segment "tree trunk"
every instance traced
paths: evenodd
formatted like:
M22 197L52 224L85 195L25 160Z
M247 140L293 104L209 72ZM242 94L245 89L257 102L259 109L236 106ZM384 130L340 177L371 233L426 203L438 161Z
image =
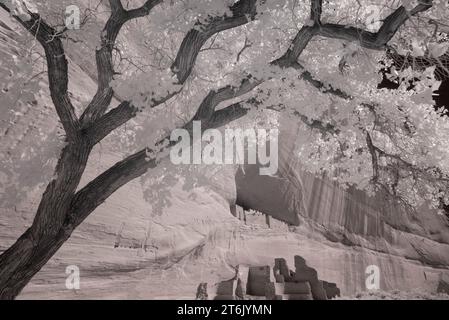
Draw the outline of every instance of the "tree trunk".
M0 282L0 300L11 300L16 298L33 277L48 261L57 251L70 236L70 234L63 231L56 235L45 239L41 239L37 245L32 244L34 243L30 227L19 239L15 244L2 254L0 262L1 275Z
M13 299L17 296L33 277L50 259L70 236L75 227L73 221L76 213L70 211L71 203L85 168L91 148L89 144L82 141L77 141L66 146L62 152L55 173L56 177L49 184L45 190L32 225L15 243L0 256L0 299Z

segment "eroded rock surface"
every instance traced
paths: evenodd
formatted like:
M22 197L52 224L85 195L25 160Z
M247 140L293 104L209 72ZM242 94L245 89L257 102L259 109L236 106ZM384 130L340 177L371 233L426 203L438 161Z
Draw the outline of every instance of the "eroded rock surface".
M346 191L324 179L319 179L303 172L294 155L295 130L292 123L284 123L280 141L280 170L277 178L255 176L257 167L246 166L244 175L240 172L235 183L235 168L224 167L203 176L207 183L186 188L179 177L173 178L174 182L166 187L156 183L146 187L157 192L161 203L150 202L140 180L133 181L116 192L87 219L25 289L19 298L50 298L90 299L94 298L149 299L191 299L199 283L208 283L210 287L235 275L234 266L275 266L274 258L285 257L285 262L278 261L274 283L286 283L293 277L293 273L283 271L284 266L294 265L293 254L298 254L307 260L307 265L316 270L321 278L337 284L342 294L351 294L365 289L366 267L376 264L381 272L380 285L383 290L419 289L425 291L436 291L444 274L448 275L449 257L449 239L447 225L444 218L423 209L412 215L404 212L380 198L370 198L357 190ZM54 157L62 146L61 133L45 80L38 85L39 94L35 100L27 96L12 102L15 114L3 113L0 151L17 168L20 194L8 189L2 190L0 214L0 253L10 246L30 226L48 178L41 173L55 165ZM95 93L95 81L93 63L86 54L71 55L69 51L70 73L70 93L78 113ZM112 147L113 137L96 147L90 158L82 185L126 156ZM0 56L10 58L26 49L23 30L12 26L11 18L4 14L1 18ZM291 226L276 229L272 219L269 227L245 222L243 210L233 216L229 208L234 205L238 194L238 204L258 210ZM66 266L77 265L81 273L81 289L76 291L65 288ZM41 145L39 128L44 128L51 137L29 162L22 158L23 151ZM241 281L250 270L240 267L234 294L241 299L246 293L246 284ZM0 69L0 77L9 77L10 67L4 64ZM125 46L134 46L132 36L122 40ZM160 170L173 171L169 163L162 163ZM2 179L12 174L3 167ZM118 134L126 134L126 128L121 128ZM329 285L322 283L327 295ZM162 210L155 210L160 204L164 205Z
M216 288L215 296L214 300L226 300L245 299L249 300L262 297L268 300L325 300L334 298L340 296L340 291L335 283L330 283L319 279L317 271L307 265L306 260L299 256L294 256L295 270L294 272L289 269L285 259L281 258L275 259L275 263L273 269L269 266L253 266L247 267L241 266L237 266L236 276L232 279L219 282ZM239 289L238 284L241 286Z
M282 119L281 128L289 128L281 131L279 139L279 170L276 177L260 176L258 165L246 165L243 170L239 170L236 175L237 195L237 203L247 209L254 209L290 224L292 232L303 235L310 239L298 244L301 255L305 257L314 268L336 283L340 283L343 293L364 290L365 270L370 265L379 266L381 274L380 287L385 290L421 288L427 290L436 291L440 275L448 273L449 259L449 225L446 217L423 207L413 212L407 212L382 195L370 197L358 190L352 189L345 190L324 178L318 178L303 171L301 165L295 155L298 145L294 122L288 119ZM325 252L316 249L312 244L312 239L320 241L325 247Z

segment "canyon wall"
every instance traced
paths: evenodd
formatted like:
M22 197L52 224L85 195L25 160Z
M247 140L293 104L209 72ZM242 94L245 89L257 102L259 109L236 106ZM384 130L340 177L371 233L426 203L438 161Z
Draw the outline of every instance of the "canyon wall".
M364 289L366 276L365 270L368 265L377 265L381 272L381 289L404 289L435 290L440 275L448 272L449 241L446 222L440 216L423 209L414 214L408 214L380 199L372 199L357 191L348 192L323 179L318 179L303 172L292 151L295 131L290 123L280 138L280 169L277 178L265 178L254 174L257 167L246 167L244 176L233 167L203 168L180 175L170 175L174 168L167 160L157 169L123 187L92 213L50 261L33 279L19 298L124 299L194 298L198 283L207 282L212 285L233 275L235 265L271 265L275 258L283 257L293 266L292 257L297 254L303 256L311 266L317 269L322 279L337 283L343 294L351 294ZM43 191L51 176L46 174L55 166L55 158L64 143L61 128L49 97L47 80L43 76L36 88L38 94L13 97L2 92L1 101L11 112L2 113L0 144L1 163L0 224L0 252L9 247L31 224ZM13 58L26 51L28 41L22 29L3 13L1 17L0 34L0 78L11 77ZM93 70L92 61L80 54L69 55L70 71L70 93L78 113L93 95L96 87L94 76L90 77L85 70ZM127 133L126 128L120 128L117 133L96 147L90 158L82 185L127 155L113 147L117 140ZM230 208L236 201L240 204L267 213L292 225L286 230L244 223L231 214ZM80 269L81 289L73 290L66 288L66 267L75 265ZM147 178L165 173L167 182L148 182ZM37 69L26 74L31 76L41 71ZM149 197L148 190L155 193Z
M299 246L295 253L302 255L322 274L329 273L329 280L338 283L346 293L364 289L365 269L370 265L378 266L381 273L381 288L387 290L420 288L435 289L440 275L448 272L449 260L449 226L447 218L424 206L413 211L408 212L388 198L381 195L370 197L361 191L350 188L345 190L323 177L316 177L303 171L295 154L298 130L293 120L283 119L280 128L289 128L282 130L279 139L279 171L276 177L260 176L258 165L248 165L236 174L237 194L237 203L247 208L252 208L292 224L291 231L302 234L313 234L312 238L320 238L320 246L326 244L325 248L318 250L311 249L310 243Z

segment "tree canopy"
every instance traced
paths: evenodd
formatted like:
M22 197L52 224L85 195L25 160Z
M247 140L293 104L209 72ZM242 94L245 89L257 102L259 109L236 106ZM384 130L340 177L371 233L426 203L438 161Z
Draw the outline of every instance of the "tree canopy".
M28 35L27 39L16 38L8 48L0 47L2 56L1 100L8 110L2 115L5 136L14 130L14 125L24 112L41 108L44 115L56 112L61 126L56 132L40 128L31 146L10 145L11 150L22 148L20 152L0 154L2 202L14 201L38 184L50 181L44 192L32 225L0 258L0 297L13 298L70 236L74 229L115 191L132 180L153 171L177 142L170 140L170 132L177 128L192 130L194 121L201 121L202 129L230 126L280 126L279 117L295 118L300 128L297 139L301 146L297 154L305 169L313 173L323 174L345 186L354 186L369 193L384 192L411 209L425 203L437 209L449 204L449 121L444 108L435 108L433 96L443 78L448 75L448 3L441 0L385 0L374 3L367 0L269 0L99 1L80 1L0 0L0 6ZM81 187L80 182L93 148L111 136L112 145L126 157ZM70 81L76 80L78 86L88 86L95 79L96 93L76 99L70 91ZM76 14L75 5L80 8L80 29L67 27L67 13ZM51 96L52 110L40 106L37 96ZM91 78L82 80L74 76L76 65ZM385 78L395 84L395 89L378 86Z
M378 5L367 1L317 1L311 0L248 1L228 1L193 0L189 1L148 1L123 4L119 1L99 1L96 6L79 0L78 5L83 9L81 30L65 29L63 10L70 1L55 4L44 1L2 1L2 6L9 9L42 45L47 56L50 91L67 138L72 139L81 128L95 144L113 132L121 137L116 140L117 148L129 151L140 145L150 149L160 146L170 130L187 125L193 119L206 121L210 127L222 126L242 117L249 123L262 113L268 118L275 117L274 111L296 117L304 132L298 137L303 143L299 156L306 169L315 173L325 173L343 185L354 185L369 192L380 190L399 198L406 204L414 207L427 200L435 207L449 201L447 194L449 164L446 145L449 135L449 125L444 109L435 110L432 96L440 84L435 69L447 71L445 56L448 48L446 19L449 11L445 1L382 1ZM56 57L62 54L77 57L85 55L97 68L98 91L87 105L74 107L67 93L68 64ZM396 56L423 59L434 63L405 65L400 69L393 67ZM22 67L29 65L28 56L22 54L23 60L17 58L10 68L20 68L19 76L32 73ZM142 150L142 161L135 165L135 171L142 172L154 163L147 158L148 151ZM386 76L397 83L397 89L377 88L387 68ZM131 129L125 136L114 132L132 119ZM17 92L24 93L18 77L6 81L21 88ZM2 95L10 105L14 95L10 92ZM120 103L111 108L113 97ZM111 10L110 18L103 10ZM35 89L30 87L27 93L32 94ZM92 62L95 51L96 63Z

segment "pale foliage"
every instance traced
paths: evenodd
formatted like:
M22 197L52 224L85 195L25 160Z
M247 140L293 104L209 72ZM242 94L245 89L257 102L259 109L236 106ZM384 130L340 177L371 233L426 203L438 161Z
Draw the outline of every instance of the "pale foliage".
M300 78L298 70L273 67L270 62L281 56L290 45L291 40L302 26L310 24L310 1L300 0L267 1L259 5L257 21L219 33L207 42L199 56L192 74L183 86L178 85L170 68L183 37L196 23L229 13L228 7L233 1L191 0L186 1L167 1L155 8L148 18L133 21L125 27L118 40L115 53L117 75L114 80L113 87L118 98L130 100L142 111L136 118L112 134L114 149L126 153L143 146L152 147L157 140L175 128L189 121L208 92L229 85L237 85L249 75L257 79L267 79L264 83L252 91L225 104L241 101L251 111L243 120L239 120L237 126L251 126L256 121L269 121L278 117L278 113L266 110L281 110L290 117L297 117L302 130L298 138L302 146L297 152L306 170L319 174L324 173L344 186L355 186L370 193L381 191L398 198L406 205L416 207L425 202L438 209L442 200L449 205L449 120L442 110L434 110L432 95L439 85L434 75L434 69L418 70L411 67L397 73L393 67L390 77L400 83L397 90L380 89L376 88L382 77L381 70L393 63L385 51L375 51L362 48L357 43L317 37L310 42L298 61L312 76L324 84L322 91ZM436 0L432 9L407 22L389 43L389 47L403 55L441 57L448 49L447 35L444 25L449 13L447 1ZM105 20L106 5L91 6L88 1L74 1L93 12L91 18L83 27L83 32L69 31L68 50L69 55L86 66L86 71L93 70L93 51L98 41L98 33ZM323 22L339 23L364 29L367 25L367 12L363 10L372 1L348 1L324 1ZM66 1L51 6L41 1L35 1L41 12L58 24L57 13L61 11ZM149 198L168 204L161 194L170 191L162 188L160 175L145 175L144 186L151 179L161 190L148 192ZM181 92L162 105L152 109L147 108L148 102L176 91ZM384 19L399 2L386 0L379 4L380 19ZM350 95L352 99L343 99L323 91L330 88L339 89ZM13 108L12 94L2 95L2 102ZM417 1L402 0L402 4L408 8L416 7ZM173 172L163 171L162 176L174 183ZM22 65L13 83L20 83L19 75L25 72ZM322 126L311 128L310 124L314 121ZM12 73L18 65L11 62ZM372 145L366 143L369 135ZM376 163L372 160L375 149ZM135 7L138 2L128 4Z

